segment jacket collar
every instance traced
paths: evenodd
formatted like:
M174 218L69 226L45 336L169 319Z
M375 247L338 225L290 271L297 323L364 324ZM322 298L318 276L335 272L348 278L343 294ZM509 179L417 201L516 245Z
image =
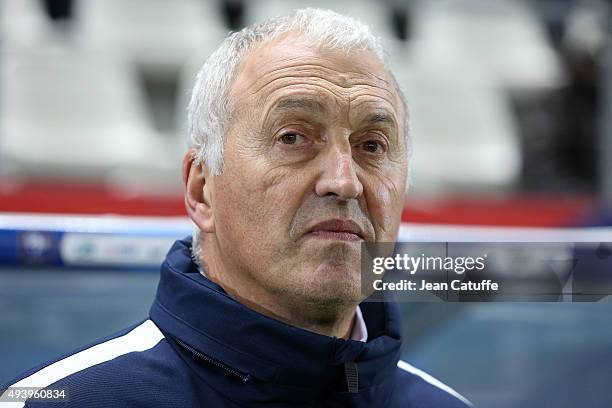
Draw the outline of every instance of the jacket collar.
M360 305L368 332L368 343L325 336L291 326L261 314L248 308L227 295L222 288L202 275L191 259L191 238L185 239L174 243L161 267L161 276L156 297L151 309L151 318L164 333L187 344L199 352L238 371L258 380L311 393L332 392L347 392L346 379L346 364L357 368L359 393L363 390L392 387L400 348L400 319L396 305L391 303L365 302Z

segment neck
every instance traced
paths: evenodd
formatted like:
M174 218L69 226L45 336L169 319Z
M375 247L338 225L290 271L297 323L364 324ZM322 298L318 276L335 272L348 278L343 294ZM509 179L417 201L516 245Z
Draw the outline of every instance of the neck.
M238 291L233 291L233 288L226 289L235 299L246 306L263 314L286 323L293 326L327 336L348 339L351 334L355 318L356 306L344 307L340 310L337 308L331 309L317 307L317 305L304 303L292 305L287 305L286 303L274 302L266 298L264 294L260 295L256 295L254 290L251 294L254 296L243 297ZM223 283L215 282L221 285L223 288Z
M322 302L311 301L301 301L283 291L270 292L256 282L249 274L233 273L233 269L216 260L221 259L215 256L215 249L206 247L204 252L207 256L202 259L203 273L206 277L223 288L226 293L242 304L262 314L296 327L327 336L348 339L352 332L357 304L340 304L327 305Z

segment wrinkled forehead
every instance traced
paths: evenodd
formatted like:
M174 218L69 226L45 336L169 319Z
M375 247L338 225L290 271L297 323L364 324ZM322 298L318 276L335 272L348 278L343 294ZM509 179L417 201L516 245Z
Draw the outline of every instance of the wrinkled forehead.
M357 102L361 100L385 105L398 116L398 122L403 114L400 97L393 81L384 65L371 51L364 49L340 50L315 45L309 40L290 33L278 37L270 41L257 44L243 60L238 70L229 95L234 106L240 105L242 101L248 101L262 107L281 92L288 92L297 88L319 95L327 99L332 98L340 100Z

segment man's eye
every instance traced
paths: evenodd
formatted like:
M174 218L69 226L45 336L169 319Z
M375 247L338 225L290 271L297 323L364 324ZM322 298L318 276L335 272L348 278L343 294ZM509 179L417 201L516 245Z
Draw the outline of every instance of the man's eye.
M303 142L304 138L304 137L298 134L294 133L288 133L283 135L282 135L279 139L281 143L289 145L294 145Z
M383 149L383 148L382 144L377 141L367 141L362 144L362 148L367 152L370 153L381 153Z

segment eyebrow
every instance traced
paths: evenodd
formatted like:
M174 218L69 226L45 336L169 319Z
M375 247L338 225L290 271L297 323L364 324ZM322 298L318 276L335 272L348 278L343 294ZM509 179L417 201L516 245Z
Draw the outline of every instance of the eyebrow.
M384 112L376 112L367 115L363 120L363 123L370 124L376 124L381 123L395 126L396 122L394 118L391 114Z
M269 112L269 114L280 111L293 111L298 110L315 113L328 114L329 110L325 104L316 99L307 97L294 96L292 97L286 97L278 101ZM380 110L377 110L368 114L361 120L362 126L367 125L369 126L379 124L388 125L397 129L398 125L394 115L384 109Z
M313 112L320 113L327 113L327 107L322 103L314 99L308 98L292 97L294 98L287 98L283 99L277 103L273 110L300 110Z

